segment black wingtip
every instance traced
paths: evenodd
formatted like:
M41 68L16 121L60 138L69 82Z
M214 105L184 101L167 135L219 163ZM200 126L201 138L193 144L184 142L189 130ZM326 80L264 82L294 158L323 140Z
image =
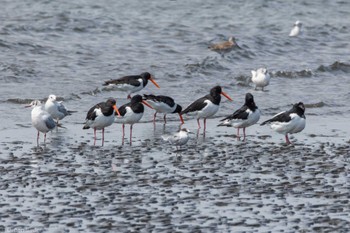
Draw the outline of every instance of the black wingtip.
M90 127L85 125L83 128L84 129L89 129Z

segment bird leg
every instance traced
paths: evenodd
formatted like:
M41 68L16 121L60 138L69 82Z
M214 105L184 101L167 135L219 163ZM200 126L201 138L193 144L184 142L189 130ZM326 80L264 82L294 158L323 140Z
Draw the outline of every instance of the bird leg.
M104 128L102 128L102 147L104 144Z
M164 114L164 124L168 123L167 122L166 118L166 114Z
M285 137L287 145L291 144L291 143L288 137L288 134L286 134Z
M96 143L96 128L94 128L94 147Z
M131 95L129 94L128 93L127 99L131 99Z
M199 120L199 118L197 119L198 129L200 129L201 128Z
M154 115L153 124L155 125L156 118L157 112L155 112Z
M243 133L244 137L243 135L243 141L245 141L246 137L245 128L246 130L245 126L243 129Z
M37 137L37 145L39 148L39 136L40 134L38 130Z
M240 128L237 128L237 140L240 140L240 137L239 132Z
M132 134L133 124L131 124L130 127L130 145L132 145Z
M207 131L206 130L206 119L205 117L203 121L204 123L204 127L203 132Z
M46 133L44 133L44 144L46 144Z

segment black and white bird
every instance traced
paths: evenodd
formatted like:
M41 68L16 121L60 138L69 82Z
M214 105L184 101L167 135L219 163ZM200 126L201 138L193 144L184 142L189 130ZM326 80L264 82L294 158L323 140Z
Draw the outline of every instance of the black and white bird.
M132 144L132 133L133 125L141 120L142 117L144 113L144 108L143 104L151 108L152 108L148 103L144 101L141 95L136 95L132 97L130 102L121 106L118 110L119 110L120 116L115 118L115 122L117 123L121 123L122 125L123 144L124 144L125 128L125 124L130 124L130 144Z
M254 97L251 93L247 93L245 97L245 103L242 107L237 110L232 114L221 120L222 123L217 126L232 126L236 128L237 128L237 136L238 140L240 138L239 133L240 128L243 128L243 141L245 140L246 136L245 130L246 128L255 124L259 121L260 117L260 111L256 105L254 101Z
M198 128L201 128L200 124L199 119L203 118L204 120L204 132L206 128L206 119L214 115L219 110L219 106L221 101L221 95L225 96L228 100L232 101L232 99L224 92L222 90L221 86L215 86L210 90L210 94L207 95L195 101L189 105L186 109L181 112L181 115L191 113L195 113L197 118Z
M83 128L84 129L94 128L94 146L96 143L96 130L102 130L102 147L104 144L104 129L109 126L113 124L115 117L115 111L119 116L120 114L116 105L116 100L112 98L109 98L106 102L102 102L97 104L90 108L90 109L87 114L86 118L86 122Z
M106 81L103 85L104 86L108 86L114 88L118 89L117 90L129 92L127 98L131 99L131 94L141 90L147 85L148 81L151 81L157 88L161 88L160 87L154 79L152 75L147 72L145 72L139 75L132 75L126 76L116 79Z
M305 108L304 103L301 102L294 104L292 108L290 110L279 113L274 116L270 119L266 121L265 121L260 125L270 124L271 128L275 131L281 134L285 134L285 139L287 144L291 144L291 143L288 137L288 134L292 134L300 132L305 128L306 123L306 119L304 114L305 112Z
M165 125L167 123L166 119L166 115L169 114L178 113L180 118L181 124L184 124L184 121L181 114L180 114L182 110L182 106L176 103L175 103L174 99L168 96L160 95L154 96L156 95L148 95L144 94L144 100L157 111L154 113L154 117L153 121L154 125L155 123L157 113L164 113L164 121Z
M295 37L301 34L301 30L302 24L298 19L294 24L293 27L290 32L289 36L291 37Z
M70 111L65 108L61 101L57 101L57 99L55 95L51 94L45 103L45 110L51 115L54 120L55 118L57 125L59 122L59 120L61 120L65 117L72 114L72 113L76 111Z
M178 150L180 146L184 145L189 141L189 137L188 133L191 131L187 130L189 129L183 128L177 132L173 134L167 135L162 135L162 139L165 141L169 142L171 145L175 145Z
M44 110L44 107L39 100L35 100L30 103L31 104L24 107L33 107L32 111L31 112L31 118L32 124L37 130L37 146L39 146L39 138L40 132L44 133L44 143L46 143L46 133L52 130L56 127L56 123L52 117L48 112Z
M252 75L252 81L255 85L255 89L256 91L258 87L261 87L262 89L262 91L264 91L264 87L269 85L270 80L270 76L266 68L259 68L259 69L251 71Z

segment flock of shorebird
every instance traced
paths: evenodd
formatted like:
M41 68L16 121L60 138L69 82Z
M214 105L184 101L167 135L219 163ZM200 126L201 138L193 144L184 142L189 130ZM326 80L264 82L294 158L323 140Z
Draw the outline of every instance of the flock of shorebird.
M132 141L132 129L134 124L140 121L144 112L144 105L155 110L153 121L155 123L157 113L164 113L164 122L166 125L166 114L178 113L182 125L184 124L183 115L194 113L197 120L199 130L201 127L199 120L203 118L204 133L206 129L206 120L218 112L221 99L221 95L232 101L229 95L223 91L219 85L211 88L210 93L194 101L183 110L181 106L175 102L172 97L161 95L142 95L137 94L131 97L131 94L142 90L150 80L158 89L159 86L150 73L146 72L139 75L131 75L116 79L105 81L104 85L108 88L128 92L127 98L131 101L118 108L115 99L111 98L104 102L99 103L90 108L86 116L86 121L82 129L87 129L92 128L94 131L94 146L96 143L96 130L102 130L102 147L104 143L104 129L115 122L122 124L123 136L123 143L125 134L125 124L130 124L130 145ZM46 133L52 130L56 127L61 127L59 121L74 112L66 109L62 102L57 101L55 95L50 95L43 106L39 100L32 101L27 107L34 107L31 113L32 123L37 130L37 145L39 145L39 132L44 133L44 143L46 140ZM293 105L291 109L277 114L270 119L263 122L261 125L270 124L272 129L277 132L284 135L287 144L291 143L289 139L288 134L298 133L305 128L305 108L304 103L300 102ZM260 111L254 102L254 98L251 93L247 93L245 97L245 104L232 114L224 118L218 126L232 126L237 128L237 138L240 139L239 130L243 128L243 141L246 137L245 129L257 123L260 118ZM255 89L260 88L263 90L269 84L270 78L266 68L260 68L252 73L252 81L255 85ZM163 139L178 147L187 143L189 138L188 134L189 130L183 128L172 135L164 135ZM212 45L208 48L221 54L231 50L236 47L240 48L237 44L234 37L230 37L228 41ZM297 21L289 36L297 36L300 32L301 23Z

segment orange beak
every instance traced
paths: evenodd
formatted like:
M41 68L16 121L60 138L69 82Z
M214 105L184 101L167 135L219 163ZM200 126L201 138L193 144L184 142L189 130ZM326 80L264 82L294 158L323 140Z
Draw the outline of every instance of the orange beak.
M146 102L147 101L142 100L142 103L148 107L152 109L155 109L150 105Z
M153 78L152 76L149 80L158 88L160 88L160 87Z
M184 121L182 115L179 113L180 120L182 123L183 125L184 123Z
M118 109L116 105L113 105L113 108L118 115L119 116L121 116Z
M228 94L222 91L220 94L221 94L227 98L228 100L233 101L231 98L231 97L228 96Z

